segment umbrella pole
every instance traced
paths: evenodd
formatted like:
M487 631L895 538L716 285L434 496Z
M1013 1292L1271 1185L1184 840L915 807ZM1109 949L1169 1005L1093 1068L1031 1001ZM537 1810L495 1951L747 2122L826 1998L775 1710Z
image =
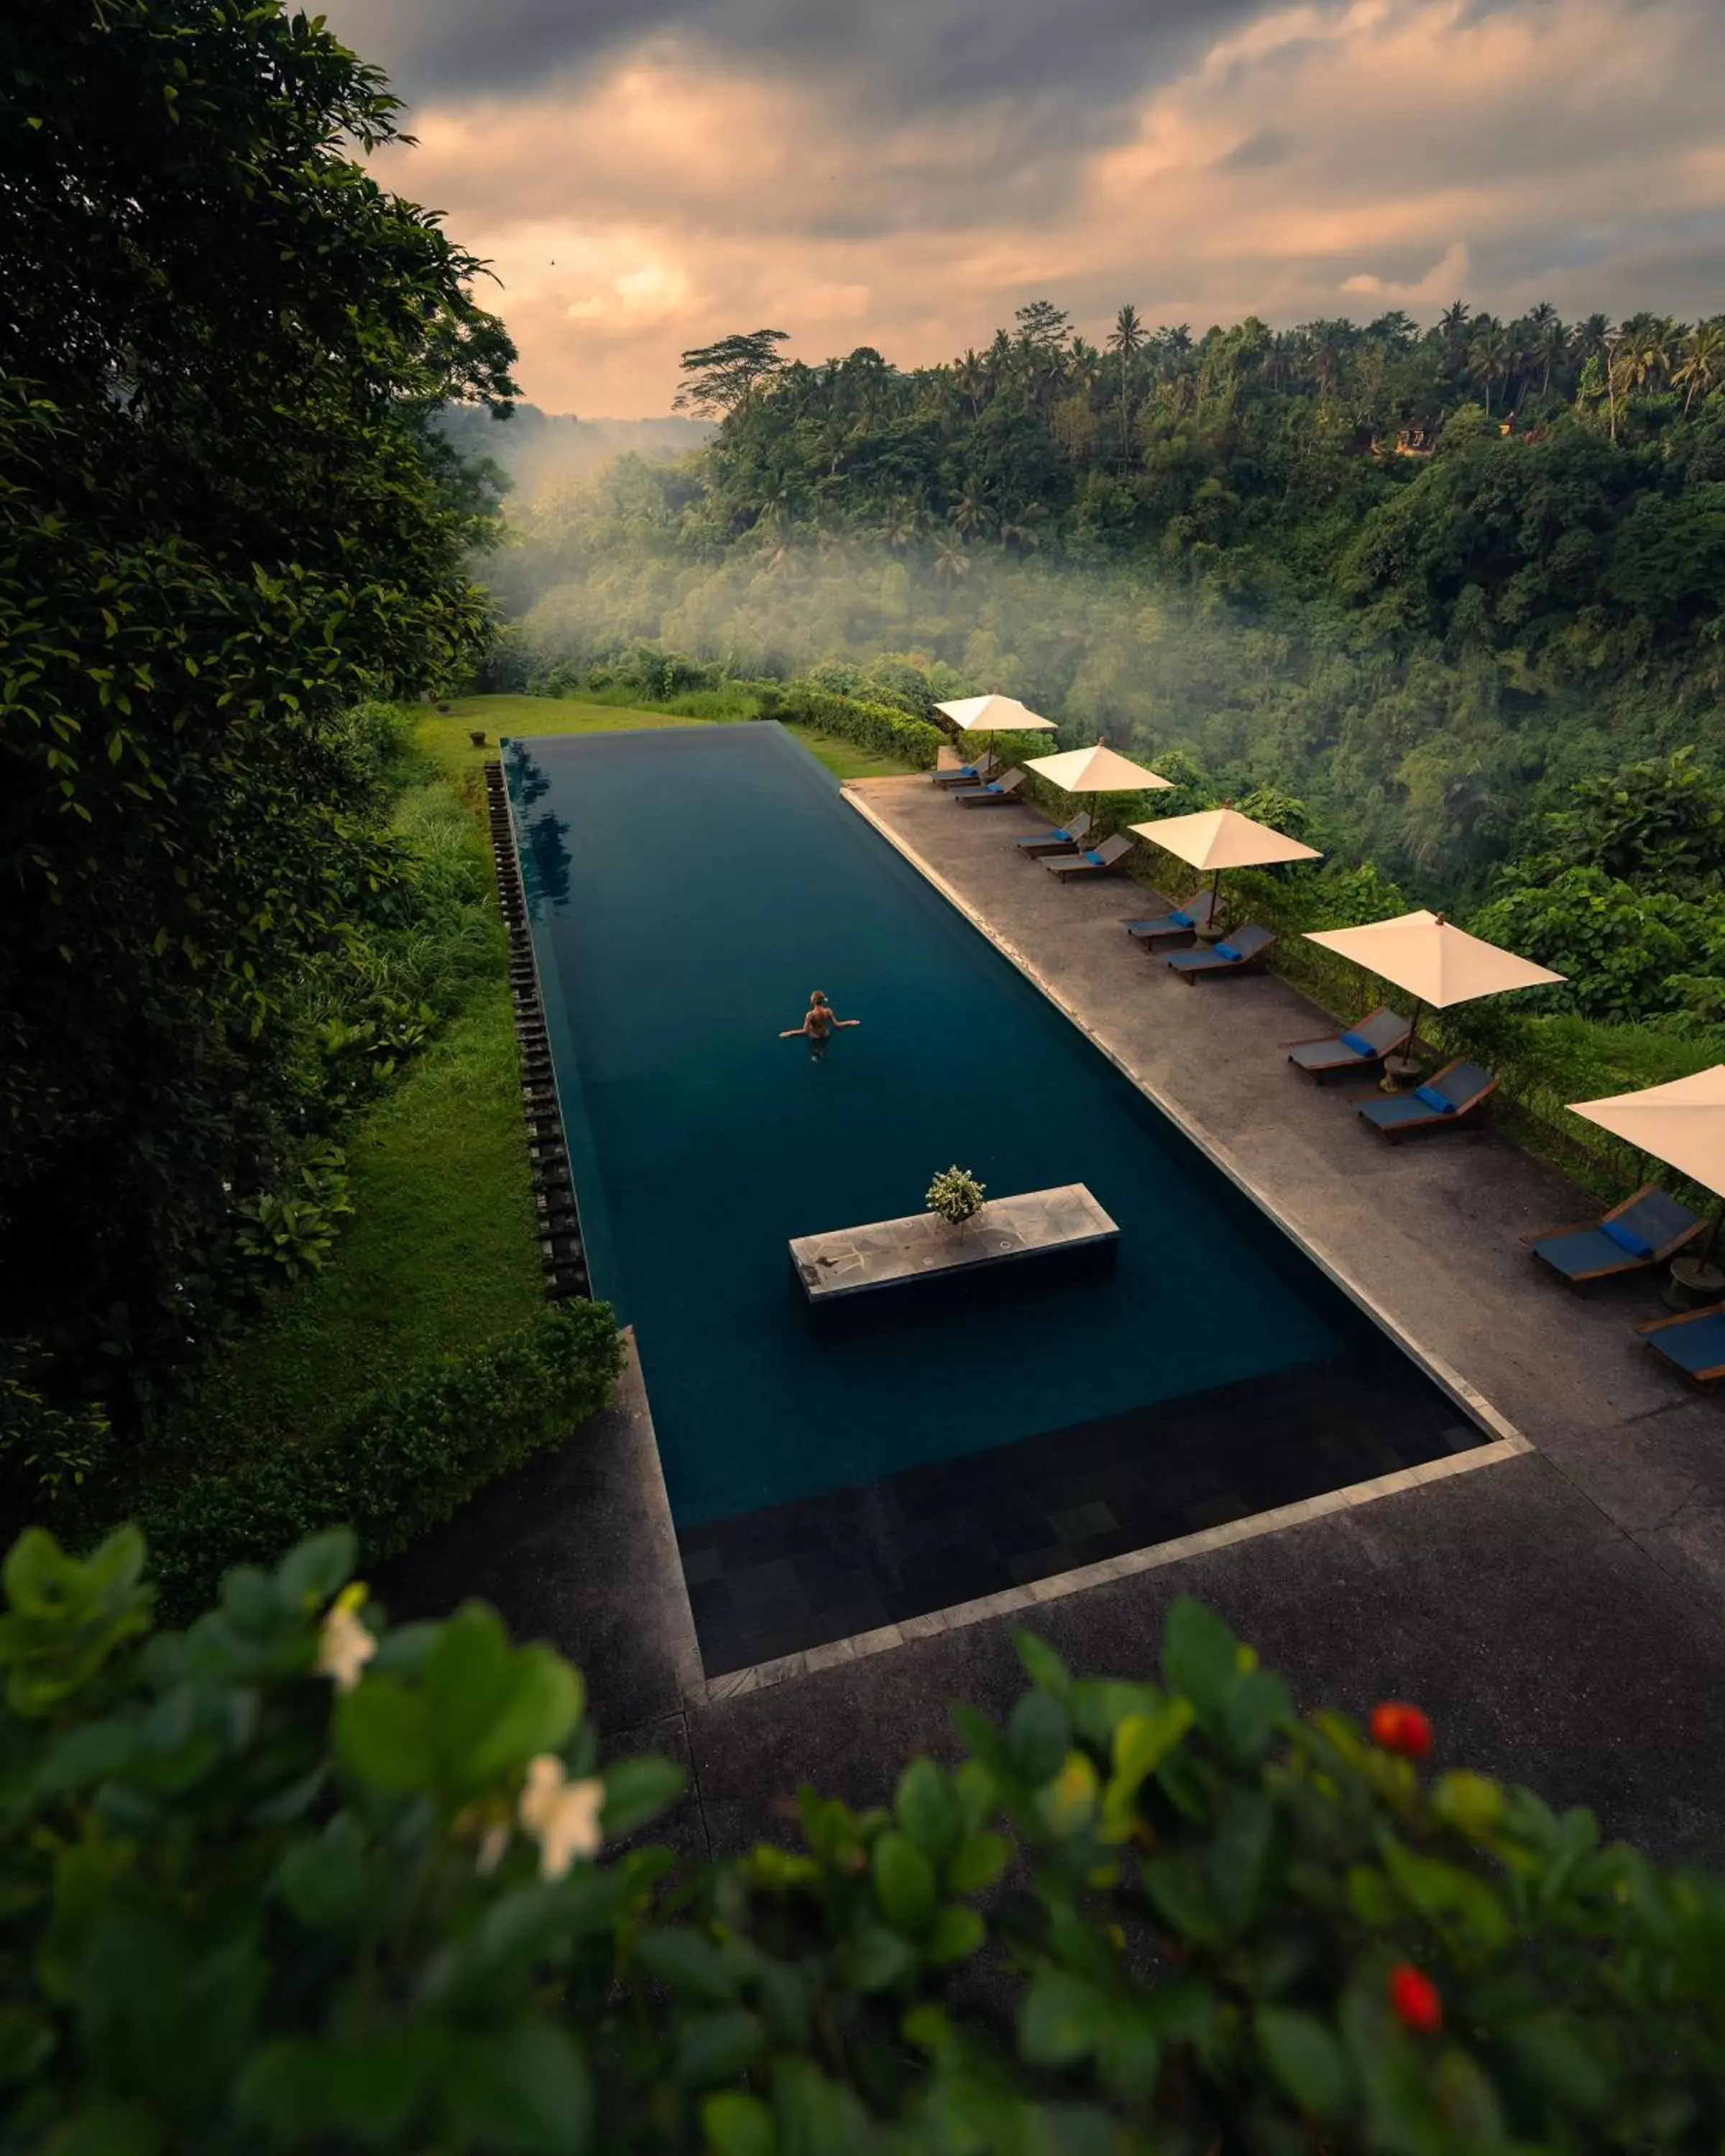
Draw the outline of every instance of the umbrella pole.
M1416 998L1404 1055L1386 1056L1384 1063L1384 1081L1380 1090L1392 1092L1399 1089L1402 1081L1410 1082L1417 1074L1420 1065L1417 1040L1417 1029L1424 1006L1422 998ZM1399 1079L1391 1067L1396 1065L1402 1066Z
M1219 865L1213 874L1209 919L1209 926L1214 931L1219 927L1219 890L1221 870Z

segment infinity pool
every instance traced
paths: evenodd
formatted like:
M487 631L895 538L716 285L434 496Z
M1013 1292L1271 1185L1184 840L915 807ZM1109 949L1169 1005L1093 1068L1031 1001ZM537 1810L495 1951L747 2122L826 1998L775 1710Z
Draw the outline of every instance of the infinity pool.
M505 752L541 981L593 1287L633 1326L703 1649L715 1668L952 1600L1117 1549L1478 1442L1448 1399L845 800L826 771L776 725L758 723L511 742ZM811 1314L790 1269L788 1239L918 1210L932 1173L956 1161L1000 1194L1083 1182L1121 1228L1113 1268L1080 1278L1036 1275L836 1326ZM839 1034L823 1059L788 1040L816 986L860 1027Z

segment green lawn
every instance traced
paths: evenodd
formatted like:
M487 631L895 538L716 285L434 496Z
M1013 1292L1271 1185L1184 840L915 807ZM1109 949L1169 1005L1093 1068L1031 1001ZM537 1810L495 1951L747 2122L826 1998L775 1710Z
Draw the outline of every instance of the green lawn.
M712 723L668 711L586 703L578 700L511 695L475 696L450 701L447 716L431 711L422 719L418 732L420 744L444 769L460 773L477 773L501 736L562 734ZM915 767L896 758L874 754L843 738L798 724L788 728L841 779L906 774ZM474 747L468 738L473 729L484 730L489 740L486 748Z
M289 1288L228 1350L196 1401L175 1419L174 1438L191 1450L190 1464L229 1465L260 1445L292 1444L326 1431L367 1393L455 1353L496 1341L527 1322L543 1301L524 1132L512 1009L503 974L501 932L498 978L473 991L464 1009L347 1136L354 1209L323 1271Z

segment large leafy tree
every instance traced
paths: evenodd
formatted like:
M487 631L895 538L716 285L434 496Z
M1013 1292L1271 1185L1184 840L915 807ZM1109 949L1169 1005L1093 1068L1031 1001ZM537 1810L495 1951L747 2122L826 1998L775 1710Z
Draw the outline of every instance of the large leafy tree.
M381 80L316 23L259 0L16 0L0 18L0 1310L40 1332L98 1323L110 1345L151 1362L187 1333L186 1287L223 1210L223 1184L264 1173L293 1111L281 1013L296 978L388 885L393 866L367 815L340 716L359 695L434 685L471 663L488 633L485 604L461 568L477 518L425 426L443 400L506 401L513 349L470 293L478 265L422 209L378 187L360 156L397 136L397 105Z

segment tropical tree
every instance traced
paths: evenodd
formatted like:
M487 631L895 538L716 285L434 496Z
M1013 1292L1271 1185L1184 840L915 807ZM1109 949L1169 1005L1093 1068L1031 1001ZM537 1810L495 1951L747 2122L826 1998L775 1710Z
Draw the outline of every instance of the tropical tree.
M1476 329L1466 349L1466 367L1469 377L1484 389L1487 415L1491 413L1494 391L1498 383L1507 382L1514 366L1515 349L1508 333L1495 318L1486 318Z
M680 368L686 382L673 401L673 408L710 417L727 417L745 404L761 384L778 373L785 364L776 347L788 340L789 332L774 329L761 329L752 332L731 335L709 346L685 351L680 357Z
M1131 384L1133 363L1146 345L1147 332L1136 306L1128 302L1119 309L1113 326L1105 340L1106 349L1117 355L1119 362L1122 461L1129 460L1131 446Z
M318 20L247 0L104 0L100 8L26 3L0 13L0 1332L36 1329L69 1346L100 1340L107 1369L162 1374L208 1337L214 1257L235 1187L264 1188L311 1109L291 1014L306 979L370 915L407 901L345 715L362 697L445 685L477 662L489 639L490 608L465 566L487 526L429 430L441 401L508 404L513 347L472 293L481 267L419 206L384 191L357 155L399 142L398 100Z
M1705 400L1725 378L1725 319L1716 317L1697 322L1682 338L1680 360L1671 373L1672 386L1685 388L1684 411L1686 414L1697 394Z

